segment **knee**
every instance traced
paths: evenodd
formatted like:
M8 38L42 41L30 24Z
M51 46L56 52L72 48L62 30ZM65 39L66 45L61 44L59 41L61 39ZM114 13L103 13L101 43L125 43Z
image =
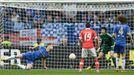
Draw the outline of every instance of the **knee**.
M26 69L28 70L32 69L33 66L31 65L27 65Z
M110 54L111 59L113 57L115 56L112 54Z
M120 54L117 54L116 57L119 58L120 58Z
M98 59L100 59L104 56L100 55L99 54Z
M26 67L27 70L31 70L33 68L31 67Z
M100 53L98 57L99 59L103 57L103 53Z

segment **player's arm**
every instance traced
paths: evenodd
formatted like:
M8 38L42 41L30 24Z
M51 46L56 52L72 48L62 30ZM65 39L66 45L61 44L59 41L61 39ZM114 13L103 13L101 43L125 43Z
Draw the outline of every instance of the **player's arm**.
M34 47L29 47L29 49L33 49L32 50L38 47L39 46L32 46Z
M116 34L118 31L117 32L117 27L115 26L113 30L113 32L112 37L115 38L116 38Z
M127 29L127 34L131 40L132 44L134 42L131 32L129 25L126 29Z
M95 31L94 30L93 34L95 41L95 45L98 50L99 47L99 40Z
M83 40L83 36L81 31L79 37L80 46L82 46Z
M112 48L114 48L115 44L115 42L113 36L112 37L109 33L109 43Z
M98 37L95 37L95 43L97 50L99 47L99 41Z
M81 47L82 45L83 40L81 39L79 39L80 45Z
M101 51L100 50L101 45L102 47L103 40L99 37L98 36L98 40L99 42L97 52Z
M134 42L131 32L128 32L127 34L130 38L132 43L134 43Z
M47 68L46 59L45 58L42 58L42 62L44 69L49 69Z
M109 39L112 47L113 46L115 45L115 44L113 36L112 37L109 33L108 36L109 34Z
M37 48L39 46L35 44L34 45L29 47L30 50L33 50Z

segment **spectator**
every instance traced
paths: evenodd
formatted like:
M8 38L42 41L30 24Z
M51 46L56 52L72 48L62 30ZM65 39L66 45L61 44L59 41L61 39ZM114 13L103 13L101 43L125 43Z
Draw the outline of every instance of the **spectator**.
M82 17L82 21L84 24L87 20L87 17L85 13Z
M14 10L11 16L11 21L16 22L18 21L19 16Z
M101 25L100 21L99 20L97 15L93 15L93 19L90 23L93 28L98 32L99 32Z
M4 24L4 32L7 33L12 33L14 30L14 24L10 19L9 21L5 21L3 22Z
M60 45L61 46L68 46L68 44L69 46L67 37L65 37L61 40Z
M37 21L41 19L41 15L39 10L38 10L35 12L34 21Z
M54 18L54 22L58 22L57 23L61 22L61 17L57 14Z
M91 18L92 14L89 10L88 14L87 21L91 21Z
M19 8L16 10L19 16L19 18L20 22L24 22L25 20L26 14L27 16L25 9L21 9Z
M128 25L132 27L131 28L134 28L134 13L131 12L133 11L129 11L128 14ZM133 30L134 29L132 29L132 30Z
M112 33L113 32L114 24L113 25L110 21L110 19L105 19L104 25L103 23L101 27L106 27L107 28L109 33Z
M15 32L19 32L19 31L24 29L24 23L20 21L22 20L18 20L18 21L14 23L14 30Z
M47 15L46 18L46 22L51 23L53 20L51 15Z
M34 17L34 27L37 28L42 28L42 23L43 25L44 20L42 16L40 11L38 10L37 10Z
M32 17L34 17L35 16L34 11L33 9L26 9L25 12L26 10L26 14Z
M26 17L25 20L24 25L24 29L31 29L32 27L32 23L29 22L28 17Z
M28 20L29 23L33 23L33 20L34 14L32 9L30 9L28 10L27 8L26 12L26 16L25 21ZM26 19L26 18L27 18L28 19Z

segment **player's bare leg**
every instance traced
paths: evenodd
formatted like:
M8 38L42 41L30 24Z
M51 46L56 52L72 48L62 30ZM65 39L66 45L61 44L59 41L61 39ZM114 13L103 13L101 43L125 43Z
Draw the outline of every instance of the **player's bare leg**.
M102 58L104 54L103 52L100 52L98 58L97 56L98 60Z
M103 57L104 53L102 52L100 52L98 57L96 58L99 60ZM94 68L92 67L96 64L94 63L90 66L88 66L86 70L90 70L92 68Z
M26 69L30 70L31 68L32 70L33 65L34 64L27 64Z
M18 54L20 55L14 55L7 57L2 57L1 60L11 60L21 58L23 58L22 54Z
M84 64L84 58L81 58L80 61L79 68L79 72L82 72Z
M99 69L100 65L97 57L94 58L94 59L96 72L99 72Z
M116 71L119 71L119 63L120 53L117 53L116 60Z
M108 60L108 62L111 58L115 67L116 67L116 58L114 56L114 52L112 51L110 51L110 56Z
M23 69L31 69L32 68L32 64L27 64L27 66L20 64L16 63L18 64L12 64L13 66L17 66ZM2 59L5 60L10 60L23 58L22 54L18 54L20 55L16 55L15 57L15 55Z
M87 52L88 54L87 50L83 49L82 50L81 57L79 65L79 72L82 72L84 64L85 58L89 57L88 56Z
M125 54L121 54L122 56L122 71L125 71L125 65L126 63L125 58Z
M33 65L34 64L27 64L26 66L21 64L17 64L15 65L21 68L21 69L28 70L32 69Z

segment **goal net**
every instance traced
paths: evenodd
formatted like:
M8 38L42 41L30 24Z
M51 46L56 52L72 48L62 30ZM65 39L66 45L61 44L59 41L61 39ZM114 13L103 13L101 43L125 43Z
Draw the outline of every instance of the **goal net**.
M113 28L115 25L119 23L117 19L117 15L122 15L126 16L128 20L128 24L131 28L131 29L134 34L134 2L100 2L102 3L96 2L72 2L74 3L68 2L10 2L12 3L6 2L1 2L0 5L0 36L3 40L8 42L3 44L3 48L0 49L0 56L7 56L16 55L25 52L29 51L29 46L33 46L33 44L37 43L37 39L42 39L42 44L43 42L45 46L47 43L51 43L55 44L54 50L50 53L50 58L47 59L47 66L51 69L78 69L79 65L79 61L81 56L81 47L79 43L79 39L78 39L80 31L85 28L85 24L86 22L90 22L91 26L91 28L95 30L99 36L100 30L100 28L104 26L107 27L109 33L112 34ZM126 67L129 68L133 64L134 58L132 55L134 52L134 47L130 42L128 39L126 51L127 54L126 59ZM22 60L22 61L18 59L19 60L5 61L0 61L1 64L4 65L4 68L11 69L16 68L14 69L18 69L18 67L13 67L9 65L16 63L20 63L25 64L26 60ZM41 60L36 60L34 66L35 69L42 69L43 67L41 63ZM100 59L101 68L107 68L106 56L101 61ZM91 57L86 60L85 67L86 67L94 61ZM70 53L74 53L76 54L76 58L75 60L71 60L69 59L69 55ZM111 62L110 65L112 66Z

